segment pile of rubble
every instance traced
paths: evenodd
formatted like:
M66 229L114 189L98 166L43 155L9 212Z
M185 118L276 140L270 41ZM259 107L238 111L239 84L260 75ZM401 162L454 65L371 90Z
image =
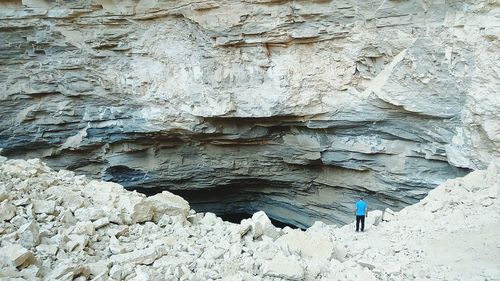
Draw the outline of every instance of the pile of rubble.
M363 233L354 233L352 224L339 228L318 222L305 231L286 227L282 229L274 227L263 211L237 224L226 222L210 213L195 213L184 199L167 192L148 197L138 193L127 191L117 184L86 179L69 171L53 171L39 160L8 160L0 156L0 280L266 280L379 280L444 279L491 280L500 279L500 249L499 174L493 166L486 171L476 171L461 179L452 180L432 191L425 200L398 213L375 211L370 213L367 230Z

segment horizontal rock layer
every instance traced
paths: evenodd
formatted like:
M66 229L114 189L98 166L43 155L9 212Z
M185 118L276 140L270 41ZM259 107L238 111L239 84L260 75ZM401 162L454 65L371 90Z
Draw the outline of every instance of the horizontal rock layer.
M428 191L446 180L486 166L500 158L500 109L498 72L500 22L498 6L488 1L460 2L395 1L135 1L120 3L87 0L60 4L46 1L10 1L0 4L0 111L0 148L10 157L41 157L52 167L78 171L94 177L118 182L129 188L152 193L166 189L185 195L196 209L223 213L235 210L250 213L262 209L274 218L308 226L315 220L342 223L350 221L353 201L361 194L366 194L370 207L398 209L422 198Z

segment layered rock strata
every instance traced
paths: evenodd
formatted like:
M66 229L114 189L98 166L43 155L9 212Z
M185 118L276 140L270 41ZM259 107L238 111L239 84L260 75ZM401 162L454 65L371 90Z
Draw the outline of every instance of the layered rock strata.
M152 193L164 190L179 191L199 210L252 212L263 209L272 217L306 227L317 221L349 223L354 199L364 193L371 207L397 209L420 200L428 191L446 180L485 166L500 157L499 96L499 7L490 1L229 1L69 1L14 1L0 3L0 146L6 156L43 158L51 167L68 169L120 183L129 188Z
M225 222L211 213L195 213L182 198L166 192L149 197L125 190L117 184L91 180L68 171L55 172L39 160L8 160L0 158L0 279L10 280L206 280L497 280L500 276L498 265L500 243L498 236L500 229L500 174L492 164L488 170L474 171L465 177L448 181L434 190L423 200L398 212L389 210L369 212L366 232L356 234L352 223L341 228L317 222L305 231L285 227L281 229L273 226L264 212L259 212L238 224Z

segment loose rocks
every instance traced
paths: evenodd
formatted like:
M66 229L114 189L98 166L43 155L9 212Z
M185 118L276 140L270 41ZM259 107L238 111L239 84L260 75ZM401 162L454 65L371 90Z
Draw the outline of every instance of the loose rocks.
M0 165L1 208L0 217L0 279L31 280L285 280L369 280L456 279L471 280L479 276L487 281L500 278L496 260L500 260L499 248L500 218L498 191L500 177L494 165L485 171L476 171L465 177L449 181L432 191L424 200L399 212L388 210L370 212L365 233L355 233L352 224L340 228L318 222L306 231L295 229L274 227L265 212L259 212L238 224L225 222L211 213L195 213L184 199L166 192L150 197L127 191L118 184L89 180L66 171L53 172L38 160L4 160Z

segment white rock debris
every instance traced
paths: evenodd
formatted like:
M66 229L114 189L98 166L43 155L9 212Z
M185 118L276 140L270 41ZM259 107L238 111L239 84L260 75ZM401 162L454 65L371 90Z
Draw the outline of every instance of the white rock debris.
M168 192L149 197L135 192L129 192L117 184L87 179L67 171L55 172L39 160L8 160L2 157L0 161L0 280L268 280L500 280L500 201L500 174L492 164L487 170L475 171L464 177L450 180L432 191L420 202L395 213L390 210L370 212L365 233L355 233L353 224L339 227L318 222L306 230L274 227L264 212L259 212L237 224L226 222L211 213L195 213L184 199Z

